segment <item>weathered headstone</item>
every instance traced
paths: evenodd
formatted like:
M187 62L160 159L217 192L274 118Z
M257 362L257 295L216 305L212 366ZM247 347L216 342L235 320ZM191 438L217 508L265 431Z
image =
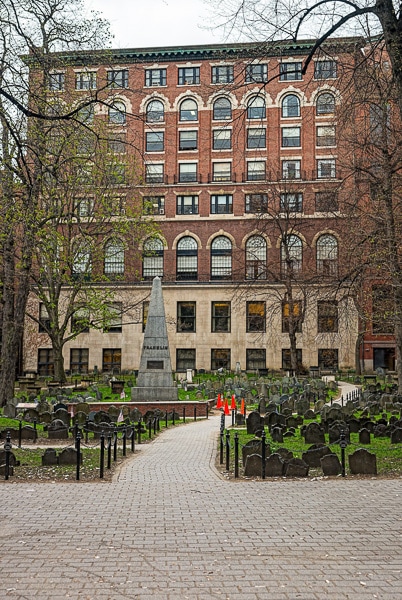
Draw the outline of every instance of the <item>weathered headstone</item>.
M359 449L352 454L348 456L350 472L353 474L364 474L377 475L377 470L376 455L370 452L365 449Z

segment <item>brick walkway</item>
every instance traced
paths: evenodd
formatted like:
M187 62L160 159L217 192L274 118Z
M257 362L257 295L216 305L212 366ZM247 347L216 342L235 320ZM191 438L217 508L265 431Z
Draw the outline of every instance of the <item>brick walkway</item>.
M3 599L45 599L116 600L125 599L188 600L337 600L402 600L402 478L395 480L366 479L245 481L229 482L220 478L214 467L216 442L219 430L219 416L163 432L152 444L140 446L134 457L127 461L113 483L15 484L3 481L0 485L0 521L1 525L0 578Z

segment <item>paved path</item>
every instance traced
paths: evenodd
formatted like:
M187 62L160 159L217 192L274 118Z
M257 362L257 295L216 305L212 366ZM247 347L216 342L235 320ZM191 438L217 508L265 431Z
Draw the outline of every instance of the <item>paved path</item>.
M152 444L144 445L125 465L113 483L0 483L0 567L1 597L7 599L148 600L325 600L402 599L402 478L395 480L372 479L224 481L214 469L215 447L219 429L219 416L165 431Z

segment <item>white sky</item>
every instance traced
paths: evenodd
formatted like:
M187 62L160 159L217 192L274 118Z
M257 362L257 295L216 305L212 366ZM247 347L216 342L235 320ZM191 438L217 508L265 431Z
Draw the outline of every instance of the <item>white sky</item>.
M110 23L112 32L115 36L111 46L115 48L134 48L209 44L222 42L221 34L204 29L210 22L207 7L202 0L88 0L87 4L89 8L101 12Z

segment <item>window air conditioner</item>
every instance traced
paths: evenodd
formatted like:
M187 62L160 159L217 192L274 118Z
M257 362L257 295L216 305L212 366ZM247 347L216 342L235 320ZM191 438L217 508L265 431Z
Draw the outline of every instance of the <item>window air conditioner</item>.
M159 214L162 215L164 215L164 208L160 208L159 210Z

